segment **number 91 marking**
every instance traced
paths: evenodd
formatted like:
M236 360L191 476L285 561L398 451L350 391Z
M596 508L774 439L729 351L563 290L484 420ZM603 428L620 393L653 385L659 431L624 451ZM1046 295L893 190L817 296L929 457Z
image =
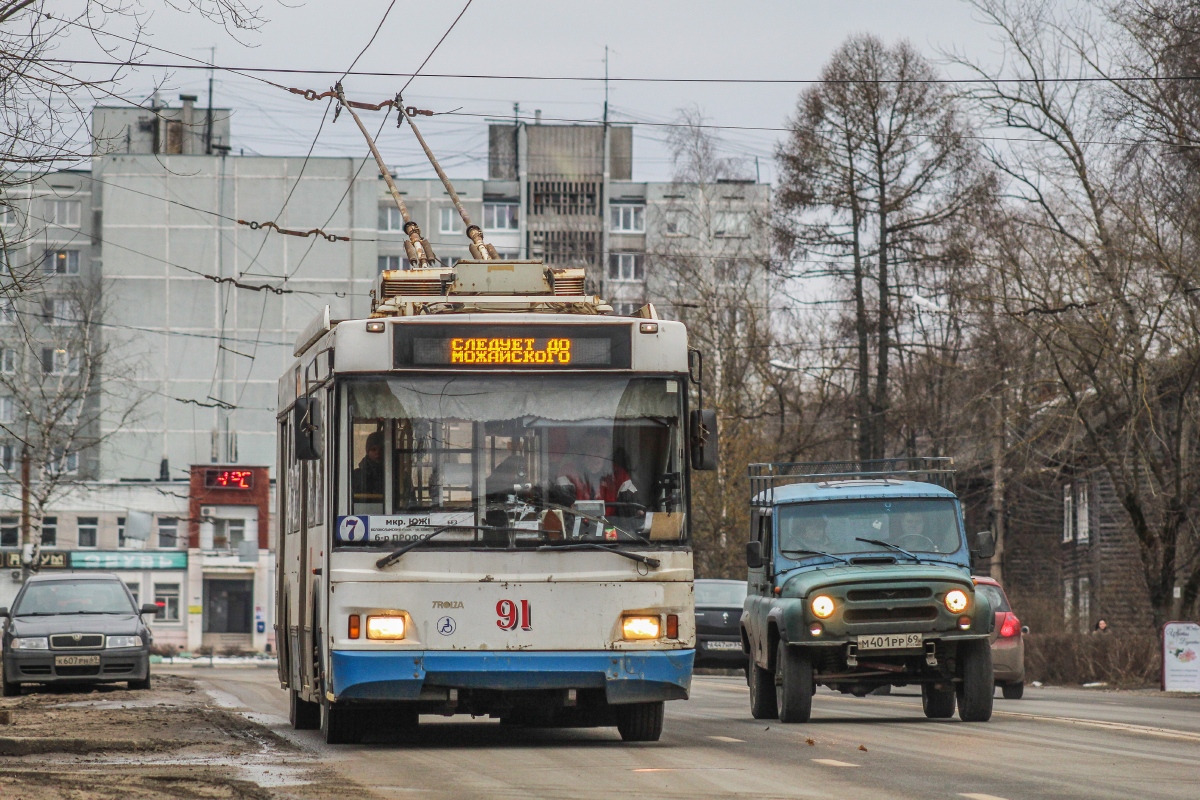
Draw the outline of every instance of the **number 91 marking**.
M519 624L521 629L525 631L532 631L530 601L521 599L518 604L511 600L505 599L499 601L496 606L498 618L496 625L503 630L515 630Z

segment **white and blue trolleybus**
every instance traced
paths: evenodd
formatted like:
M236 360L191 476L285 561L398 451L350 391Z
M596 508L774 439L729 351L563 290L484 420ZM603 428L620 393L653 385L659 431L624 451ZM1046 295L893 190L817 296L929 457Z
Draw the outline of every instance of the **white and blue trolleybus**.
M420 714L490 716L510 725L615 726L627 742L659 739L665 701L688 698L695 644L689 512L690 472L716 466L715 415L689 406L689 383L700 363L680 322L660 320L651 305L631 317L616 317L599 297L585 295L583 270L548 268L538 261L460 261L455 268L382 272L377 281L369 319L329 320L328 309L299 337L294 362L279 382L277 633L280 680L291 696L291 721L296 728L320 728L327 742L350 742L418 723Z

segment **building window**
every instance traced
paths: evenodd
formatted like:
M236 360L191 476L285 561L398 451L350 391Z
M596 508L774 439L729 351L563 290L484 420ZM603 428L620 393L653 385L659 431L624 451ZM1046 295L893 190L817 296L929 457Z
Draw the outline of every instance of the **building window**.
M397 255L382 255L377 258L378 272L401 270L406 269L406 263L407 259L403 256Z
M136 607L140 607L140 584L134 583L126 583L126 585L133 597L134 604Z
M378 224L378 229L382 231L393 231L402 232L403 228L403 219L399 209L394 206L387 206L379 205Z
M65 451L63 447L54 447L52 453L52 457L47 465L47 469L51 474L58 475L67 475L76 473L78 469L78 453Z
M620 281L639 281L644 279L644 272L643 267L644 255L639 253L610 253L608 275L609 279Z
M1076 521L1075 538L1078 543L1086 543L1090 540L1089 506L1088 488L1086 484L1078 484L1076 491Z
M15 350L6 348L0 350L0 374L15 374L16 370L17 354Z
M1069 579L1063 580L1063 613L1064 625L1069 628L1074 620L1074 583Z
M628 233L645 233L644 221L645 215L645 205L615 204L610 207L610 228L611 232Z
M46 516L42 518L41 535L41 543L42 547L53 547L57 546L57 516Z
M0 518L0 546L9 547L15 547L19 546L19 517L13 516L4 516Z
M483 229L488 230L518 230L518 205L514 203L483 203Z
M80 310L78 304L73 301L65 299L48 299L43 301L43 319L46 324L54 326L66 326L77 325L80 321Z
M687 223L687 215L682 211L676 209L665 212L663 220L663 231L666 236L670 236L679 237L688 235L689 227Z
M749 216L747 212L741 211L719 211L714 216L713 235L718 238L740 238L747 237L749 233Z
M7 298L0 298L0 324L15 324L17 320L17 315L15 305L11 299Z
M165 518L159 518L157 527L158 535L158 548L174 548L178 546L178 518L163 517Z
M1073 513L1073 488L1071 484L1068 484L1063 487L1063 522L1062 541L1066 543L1074 540L1074 527L1075 517Z
M742 258L719 259L714 262L714 271L716 281L721 284L739 286L744 286L749 282L751 273L751 260Z
M98 517L79 517L77 521L77 545L81 548L93 548L97 546Z
M11 472L15 463L15 446L11 444L0 444L0 467L7 472Z
M80 372L79 356L72 356L65 348L42 348L42 365L43 373L51 375L75 375Z
M1091 618L1090 609L1091 592L1090 583L1090 578L1087 576L1081 576L1078 581L1077 616L1079 630L1082 634L1088 632Z
M117 517L118 546L120 548L124 548L128 546L125 534L126 526L126 517Z
M439 232L445 234L462 233L461 220L455 207L444 207L439 210Z
M154 602L158 609L155 615L155 621L180 621L180 584L156 584L154 586Z
M81 202L76 200L46 200L47 220L50 224L66 227L79 227L81 218Z
M641 302L621 301L614 301L612 304L614 316L631 316L646 304Z
M5 204L0 206L0 226L14 226L18 224L17 212L14 207Z
M14 397L0 397L0 423L11 423L15 421L16 413Z
M47 251L43 261L43 273L47 275L79 275L79 250L60 250L58 251Z

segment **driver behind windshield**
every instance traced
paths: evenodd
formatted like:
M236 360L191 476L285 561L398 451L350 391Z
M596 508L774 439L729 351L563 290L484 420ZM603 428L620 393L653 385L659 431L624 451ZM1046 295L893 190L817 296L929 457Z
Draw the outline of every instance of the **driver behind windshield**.
M794 519L783 537L781 541L781 551L791 551L834 552L835 544L829 534L826 518L813 516Z
M557 457L551 468L551 474L555 476L552 496L565 500L561 505L569 506L579 500L603 500L606 504L605 515L621 512L633 506L638 490L625 466L622 450L614 450L609 433L599 428L567 428L561 433L562 447L555 448ZM613 509L609 504L617 504Z
M946 526L929 525L929 511L902 511L894 515L890 527L890 541L900 547L938 553L945 552L953 552L956 548L957 542L948 542Z

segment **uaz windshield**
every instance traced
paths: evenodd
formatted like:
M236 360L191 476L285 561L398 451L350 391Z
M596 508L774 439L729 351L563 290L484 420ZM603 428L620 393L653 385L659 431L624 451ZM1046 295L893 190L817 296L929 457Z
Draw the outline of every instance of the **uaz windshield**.
M949 554L959 551L962 541L956 504L952 499L899 498L895 499L830 501L787 504L777 508L779 548L785 554L809 551L842 555L867 552L896 552L895 547L915 553ZM860 540L869 539L890 544L893 548Z
M71 614L134 614L135 610L129 597L123 586L116 581L90 580L75 583L60 581L29 584L13 612L13 616Z
M677 379L582 375L463 375L394 377L347 382L345 392L348 473L344 476L349 509L340 513L354 515L338 544L408 542L446 526L430 545L503 547L642 540L677 544L686 534L680 427L682 385Z

